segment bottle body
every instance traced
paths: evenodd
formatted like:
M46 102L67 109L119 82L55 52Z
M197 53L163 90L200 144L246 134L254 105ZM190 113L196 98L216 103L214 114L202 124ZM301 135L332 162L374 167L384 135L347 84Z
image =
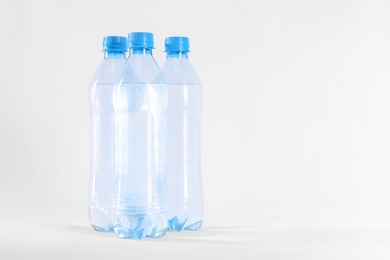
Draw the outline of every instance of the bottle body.
M90 128L90 175L89 182L88 203L89 215L91 224L96 231L108 232L112 230L111 220L112 216L112 203L114 202L115 172L114 141L115 143L115 114L113 102L114 84L115 80L122 68L125 61L125 52L113 55L109 54L107 58L103 60L101 65L92 80L89 86Z
M116 201L114 205L114 232L118 237L137 239L162 237L167 231L167 206L166 160L165 156L166 142L165 138L166 134L167 89L160 70L150 53L132 53L126 62L121 80L117 83L115 98L116 124L116 139L115 143L116 155L116 174L117 178Z
M203 191L201 167L201 125L202 103L202 86L196 74L187 58L179 56L169 57L168 53L168 58L162 68L163 74L167 82L168 93L169 98L167 114L167 163L169 204L168 225L170 231L179 232L183 230L196 230L201 228L203 220Z

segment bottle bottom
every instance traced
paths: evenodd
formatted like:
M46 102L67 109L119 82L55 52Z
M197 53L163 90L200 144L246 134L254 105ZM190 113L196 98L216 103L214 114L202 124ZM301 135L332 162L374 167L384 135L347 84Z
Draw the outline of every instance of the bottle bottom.
M167 231L166 219L165 215L160 215L137 214L135 215L120 215L115 217L115 221L113 223L113 229L116 236L120 238L140 239L149 238L159 238L165 235Z
M92 225L93 229L98 232L107 232L105 233L113 232L113 228L110 227L109 229L100 227L98 226Z
M186 218L180 218L180 219L176 216L168 220L168 231L173 232L180 232L184 230L194 231L198 230L202 227L203 221L201 220L190 219L190 222L188 217Z
M102 209L98 210L90 210L89 214L90 220L90 222L94 230L100 232L113 232L113 229L110 223L109 217L106 210Z

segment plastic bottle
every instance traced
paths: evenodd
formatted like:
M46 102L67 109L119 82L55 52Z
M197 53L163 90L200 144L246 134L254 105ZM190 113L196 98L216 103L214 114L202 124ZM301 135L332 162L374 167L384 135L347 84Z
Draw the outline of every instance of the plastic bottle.
M130 55L125 64L122 76L118 82L115 98L115 109L117 117L116 126L116 152L118 184L116 197L114 231L118 237L137 239L163 237L167 230L167 205L166 160L165 156L166 144L166 124L167 92L166 85L161 72L152 55L154 44L153 33L136 32L129 34L128 40Z
M167 83L169 98L167 117L167 162L169 205L168 223L170 231L179 232L183 230L196 230L201 228L203 219L203 190L201 168L201 125L202 103L202 88L201 83L192 66L188 59L189 45L189 39L186 37L168 37L165 41L165 45L167 58L162 68L163 75Z
M108 36L103 38L103 43L104 59L90 83L89 88L90 128L90 174L88 200L89 215L91 224L96 231L112 231L110 220L112 213L112 204L114 200L115 170L114 143L115 133L114 129L115 125L115 119L113 101L113 93L115 80L121 70L126 59L127 43L127 38L118 36Z

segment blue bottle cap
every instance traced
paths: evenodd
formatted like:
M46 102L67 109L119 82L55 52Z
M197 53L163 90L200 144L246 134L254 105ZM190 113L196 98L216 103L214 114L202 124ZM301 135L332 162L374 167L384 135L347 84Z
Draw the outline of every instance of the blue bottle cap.
M134 32L128 34L128 40L129 48L154 48L154 38L152 33L146 32Z
M106 51L126 51L127 49L127 39L126 37L118 36L107 36L103 38L103 50Z
M173 37L167 37L165 40L165 48L166 52L173 51L177 51L188 52L189 50L189 38L187 37L175 36Z

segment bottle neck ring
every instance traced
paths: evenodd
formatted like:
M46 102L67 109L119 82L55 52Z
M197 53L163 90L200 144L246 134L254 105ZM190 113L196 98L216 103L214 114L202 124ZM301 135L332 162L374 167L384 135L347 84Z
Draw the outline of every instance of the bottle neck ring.
M148 55L152 55L152 50L153 48L136 47L132 47L131 49L130 47L130 55L137 54Z
M171 51L167 52L167 58L183 58L188 59L188 51Z
M111 51L104 51L104 59L126 59L126 51L115 51L109 50Z

